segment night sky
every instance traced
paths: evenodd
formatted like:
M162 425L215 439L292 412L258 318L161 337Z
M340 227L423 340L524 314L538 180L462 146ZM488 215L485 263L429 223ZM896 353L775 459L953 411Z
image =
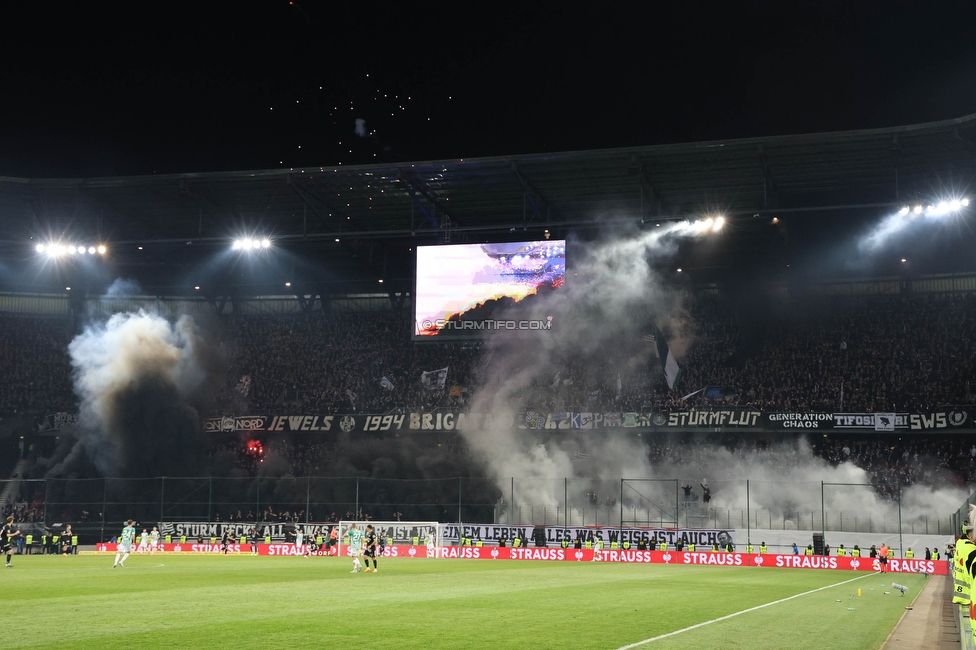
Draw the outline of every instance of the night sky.
M671 3L650 3L641 11L600 2L581 11L568 4L377 3L317 4L274 0L260 3L117 5L112 9L27 3L5 11L0 78L0 175L34 177L95 176L253 169L486 156L888 126L956 117L976 112L976 4L969 2L871 2ZM365 138L355 133L357 119L364 120Z

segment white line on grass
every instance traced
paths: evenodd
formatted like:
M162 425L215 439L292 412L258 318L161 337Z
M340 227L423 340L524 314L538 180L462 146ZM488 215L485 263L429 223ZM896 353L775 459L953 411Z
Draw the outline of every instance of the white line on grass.
M837 583L810 590L781 599L746 609L727 615L700 623L678 630L623 646L616 650L627 650L670 637L744 614L794 599L817 592L839 586L877 574L873 573L869 573L864 575Z

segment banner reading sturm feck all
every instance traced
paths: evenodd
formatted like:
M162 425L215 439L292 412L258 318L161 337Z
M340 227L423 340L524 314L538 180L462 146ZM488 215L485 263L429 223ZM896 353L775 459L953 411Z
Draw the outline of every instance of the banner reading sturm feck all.
M622 430L626 429L740 431L757 430L838 430L883 432L926 431L941 432L974 430L969 407L950 407L928 413L882 413L762 412L748 407L729 407L720 409L697 409L668 413L600 412L525 412L514 415L510 413L470 413L454 410L433 413L407 412L396 414L246 415L204 419L202 424L205 431L211 433L283 432L300 433L339 432L433 431L444 432L459 430L474 431L495 429L558 430Z
M699 547L717 544L722 548L728 543L735 543L735 531L720 529L677 529L625 527L560 527L544 527L547 546L558 546L565 540L571 543L577 539L594 542L601 539L605 544L629 542L634 547L641 539L653 546L665 541L671 549L679 539L685 546L692 543ZM158 523L161 535L175 541L185 538L189 542L209 543L210 539L221 539L225 531L237 538L249 535L252 527L256 530L258 540L269 538L274 542L294 541L293 533L300 532L307 536L327 535L336 523L312 523L304 524L229 522L192 522L169 521ZM510 541L517 537L528 540L534 544L536 527L528 525L466 524L446 524L441 528L444 542L457 543L460 537L495 545L502 539ZM392 538L395 543L409 543L414 539L422 540L430 530L429 526L406 523L400 524L383 524L382 532L385 538Z
M301 523L295 524L258 522L202 522L169 521L157 523L164 540L168 535L173 542L184 538L189 542L209 543L211 539L221 540L225 531L237 538L250 536L252 527L257 533L256 538L262 541L269 537L274 542L294 541L294 534L299 532L307 537L320 535L327 537L336 523ZM409 543L415 538L421 540L430 532L431 527L409 523L385 524L380 532L384 533L384 538L392 538L395 543ZM369 522L361 522L361 527Z

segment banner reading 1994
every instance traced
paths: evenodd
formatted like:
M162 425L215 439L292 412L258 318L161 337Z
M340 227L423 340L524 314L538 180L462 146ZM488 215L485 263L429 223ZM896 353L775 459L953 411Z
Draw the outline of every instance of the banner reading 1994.
M969 407L951 407L928 413L853 413L760 411L747 407L726 407L672 412L637 413L633 412L528 412L472 413L455 410L442 410L435 412L404 411L400 413L374 414L265 415L261 414L207 418L202 421L204 431L210 433L280 432L287 433L338 433L404 431L411 432L488 431L494 429L552 430L703 430L720 432L729 431L820 431L827 430L861 432L973 432L974 426ZM72 420L62 414L46 418L43 425L52 431L71 424Z

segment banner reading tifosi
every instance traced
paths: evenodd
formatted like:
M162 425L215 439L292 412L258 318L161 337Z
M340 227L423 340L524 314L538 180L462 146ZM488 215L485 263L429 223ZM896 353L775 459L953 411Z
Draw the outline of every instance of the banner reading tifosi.
M829 556L695 552L575 549L571 548L520 548L489 546L444 546L428 550L425 546L396 545L385 547L382 558L407 558L493 560L623 563L630 564L651 564L770 568L775 569L814 569L865 572L881 572L880 564L876 559ZM891 558L888 564L888 571L894 573L922 573L940 575L948 575L948 562L943 560L912 560ZM337 558L324 549L313 553L308 545L297 546L293 544L258 544L258 555L300 558L308 553L327 562ZM223 554L223 548L218 544L162 544L159 552L170 554ZM232 544L227 548L228 554L250 553L250 545ZM98 552L115 553L116 544L104 543L96 546ZM348 555L349 547L343 547L343 554ZM134 561L140 561L137 553Z
M627 429L724 431L731 430L867 430L879 432L922 431L972 431L974 426L967 407L951 407L930 413L885 413L763 412L747 407L693 409L671 413L599 412L535 412L468 413L456 410L445 410L429 413L412 411L395 414L247 415L204 419L202 424L205 431L212 433L285 432L291 433L413 431L479 431L495 429L556 430L623 430Z

